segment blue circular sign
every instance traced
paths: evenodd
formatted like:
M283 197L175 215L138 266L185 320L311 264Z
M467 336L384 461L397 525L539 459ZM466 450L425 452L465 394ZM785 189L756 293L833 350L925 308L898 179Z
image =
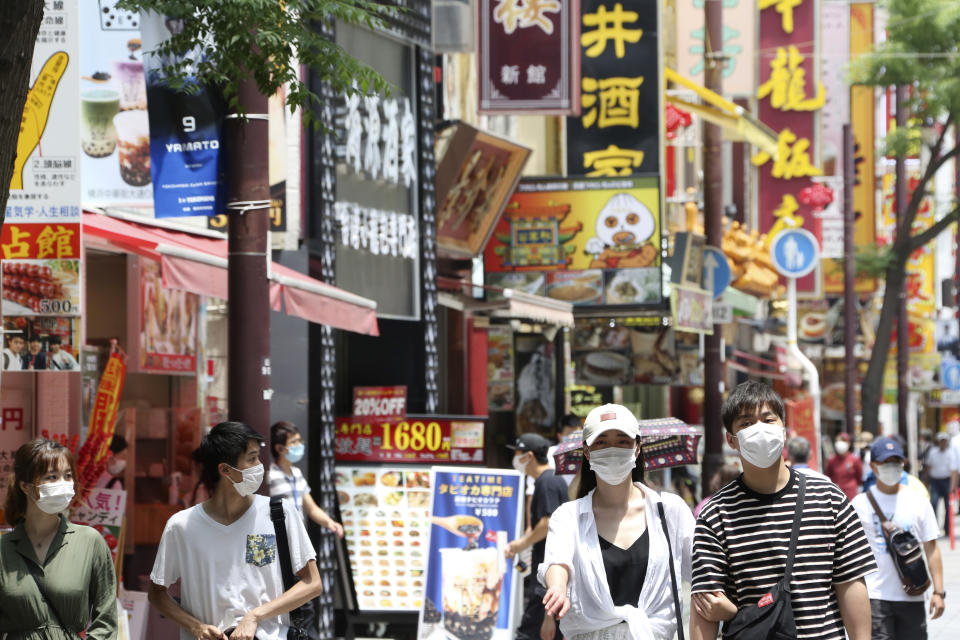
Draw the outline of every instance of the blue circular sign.
M770 249L771 256L774 266L781 275L791 278L800 278L812 272L817 265L820 255L819 243L814 235L806 229L798 228L785 230L777 235L774 239Z
M728 260L723 251L716 247L708 245L704 247L702 285L704 289L711 291L714 298L718 298L726 289L732 281L732 271Z

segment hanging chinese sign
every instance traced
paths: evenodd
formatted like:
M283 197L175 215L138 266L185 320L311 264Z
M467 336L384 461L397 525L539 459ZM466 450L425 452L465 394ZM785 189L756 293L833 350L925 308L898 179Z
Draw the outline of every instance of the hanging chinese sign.
M481 113L546 113L569 115L577 113L579 94L579 49L573 46L578 37L579 1L563 2L559 0L479 0L479 97Z
M608 0L581 0L581 72L580 115L566 119L567 176L610 177L638 175L659 175L663 128L661 124L662 104L662 84L660 77L659 3L630 0L615 3Z
M722 52L725 57L722 75L724 96L752 96L755 88L755 70L756 14L753 0L723 0L723 38ZM677 20L677 69L681 74L699 84L704 85L704 55L705 51L704 0L676 0Z
M819 0L759 0L759 86L756 94L759 119L778 133L778 152L776 157L762 150L751 159L758 168L759 197L758 202L760 231L767 234L768 247L777 233L787 228L804 227L820 239L819 219L814 215L814 205L803 203L800 192L813 184L811 178L823 175L817 152L817 114L826 102L826 91L819 81L815 42L815 27ZM821 290L820 267L810 275L797 280L798 292L816 296Z
M610 180L525 180L520 183L485 249L486 283L497 287L517 289L579 305L658 305L662 303L659 194L656 177Z

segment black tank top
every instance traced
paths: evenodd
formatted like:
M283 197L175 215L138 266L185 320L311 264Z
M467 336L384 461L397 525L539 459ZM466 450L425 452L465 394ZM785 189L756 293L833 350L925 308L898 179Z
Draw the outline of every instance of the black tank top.
M608 586L615 606L629 605L634 606L638 605L640 593L644 582L648 563L649 549L649 537L647 529L633 543L628 549L621 549L598 535Z

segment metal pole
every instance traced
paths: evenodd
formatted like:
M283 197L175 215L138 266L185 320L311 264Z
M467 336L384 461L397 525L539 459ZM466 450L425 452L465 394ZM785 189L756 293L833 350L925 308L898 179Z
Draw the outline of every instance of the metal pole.
M909 366L909 324L907 310L906 278L905 278L898 297L897 345L897 375L898 433L906 440L908 436L908 402L909 388L908 384ZM895 167L895 202L898 222L897 227L897 236L910 233L910 229L904 229L901 223L906 211L908 199L908 190L905 166L905 157L902 153L897 155ZM905 107L907 88L901 85L896 87L896 124L898 129L906 127L907 115Z
M269 328L270 308L267 266L268 254L267 240L269 225L268 139L267 98L261 95L253 81L246 81L240 89L240 100L247 112L247 120L243 121L234 116L228 116L224 126L226 177L228 192L228 290L229 294L228 339L229 360L228 375L229 420L245 422L269 441L270 359Z
M702 495L709 495L709 484L714 474L723 464L723 454L724 430L721 418L721 409L724 381L721 349L722 335L716 327L713 335L705 336L703 421L704 427L705 452L702 464ZM722 246L723 226L723 164L722 133L719 126L704 122L704 225L707 245L718 247ZM723 69L722 50L722 0L706 0L704 4L705 32L705 87L722 96L722 73Z
M843 125L844 148L843 153L843 171L844 257L844 325L845 369L845 431L853 437L856 414L856 384L858 379L855 352L857 315L856 310L855 275L855 216L853 204L854 175L855 171L854 152L854 143L851 124Z

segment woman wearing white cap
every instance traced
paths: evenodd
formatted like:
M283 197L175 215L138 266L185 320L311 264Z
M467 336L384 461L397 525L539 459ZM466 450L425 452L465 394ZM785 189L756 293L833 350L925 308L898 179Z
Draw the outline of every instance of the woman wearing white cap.
M538 579L548 588L544 601L546 613L558 617L564 638L580 640L671 640L678 629L680 617L678 578L690 579L692 542L695 524L690 509L678 495L667 493L661 495L643 484L643 464L637 418L624 406L609 404L591 410L583 424L584 458L580 473L579 499L560 506L550 519L544 562L539 566Z

